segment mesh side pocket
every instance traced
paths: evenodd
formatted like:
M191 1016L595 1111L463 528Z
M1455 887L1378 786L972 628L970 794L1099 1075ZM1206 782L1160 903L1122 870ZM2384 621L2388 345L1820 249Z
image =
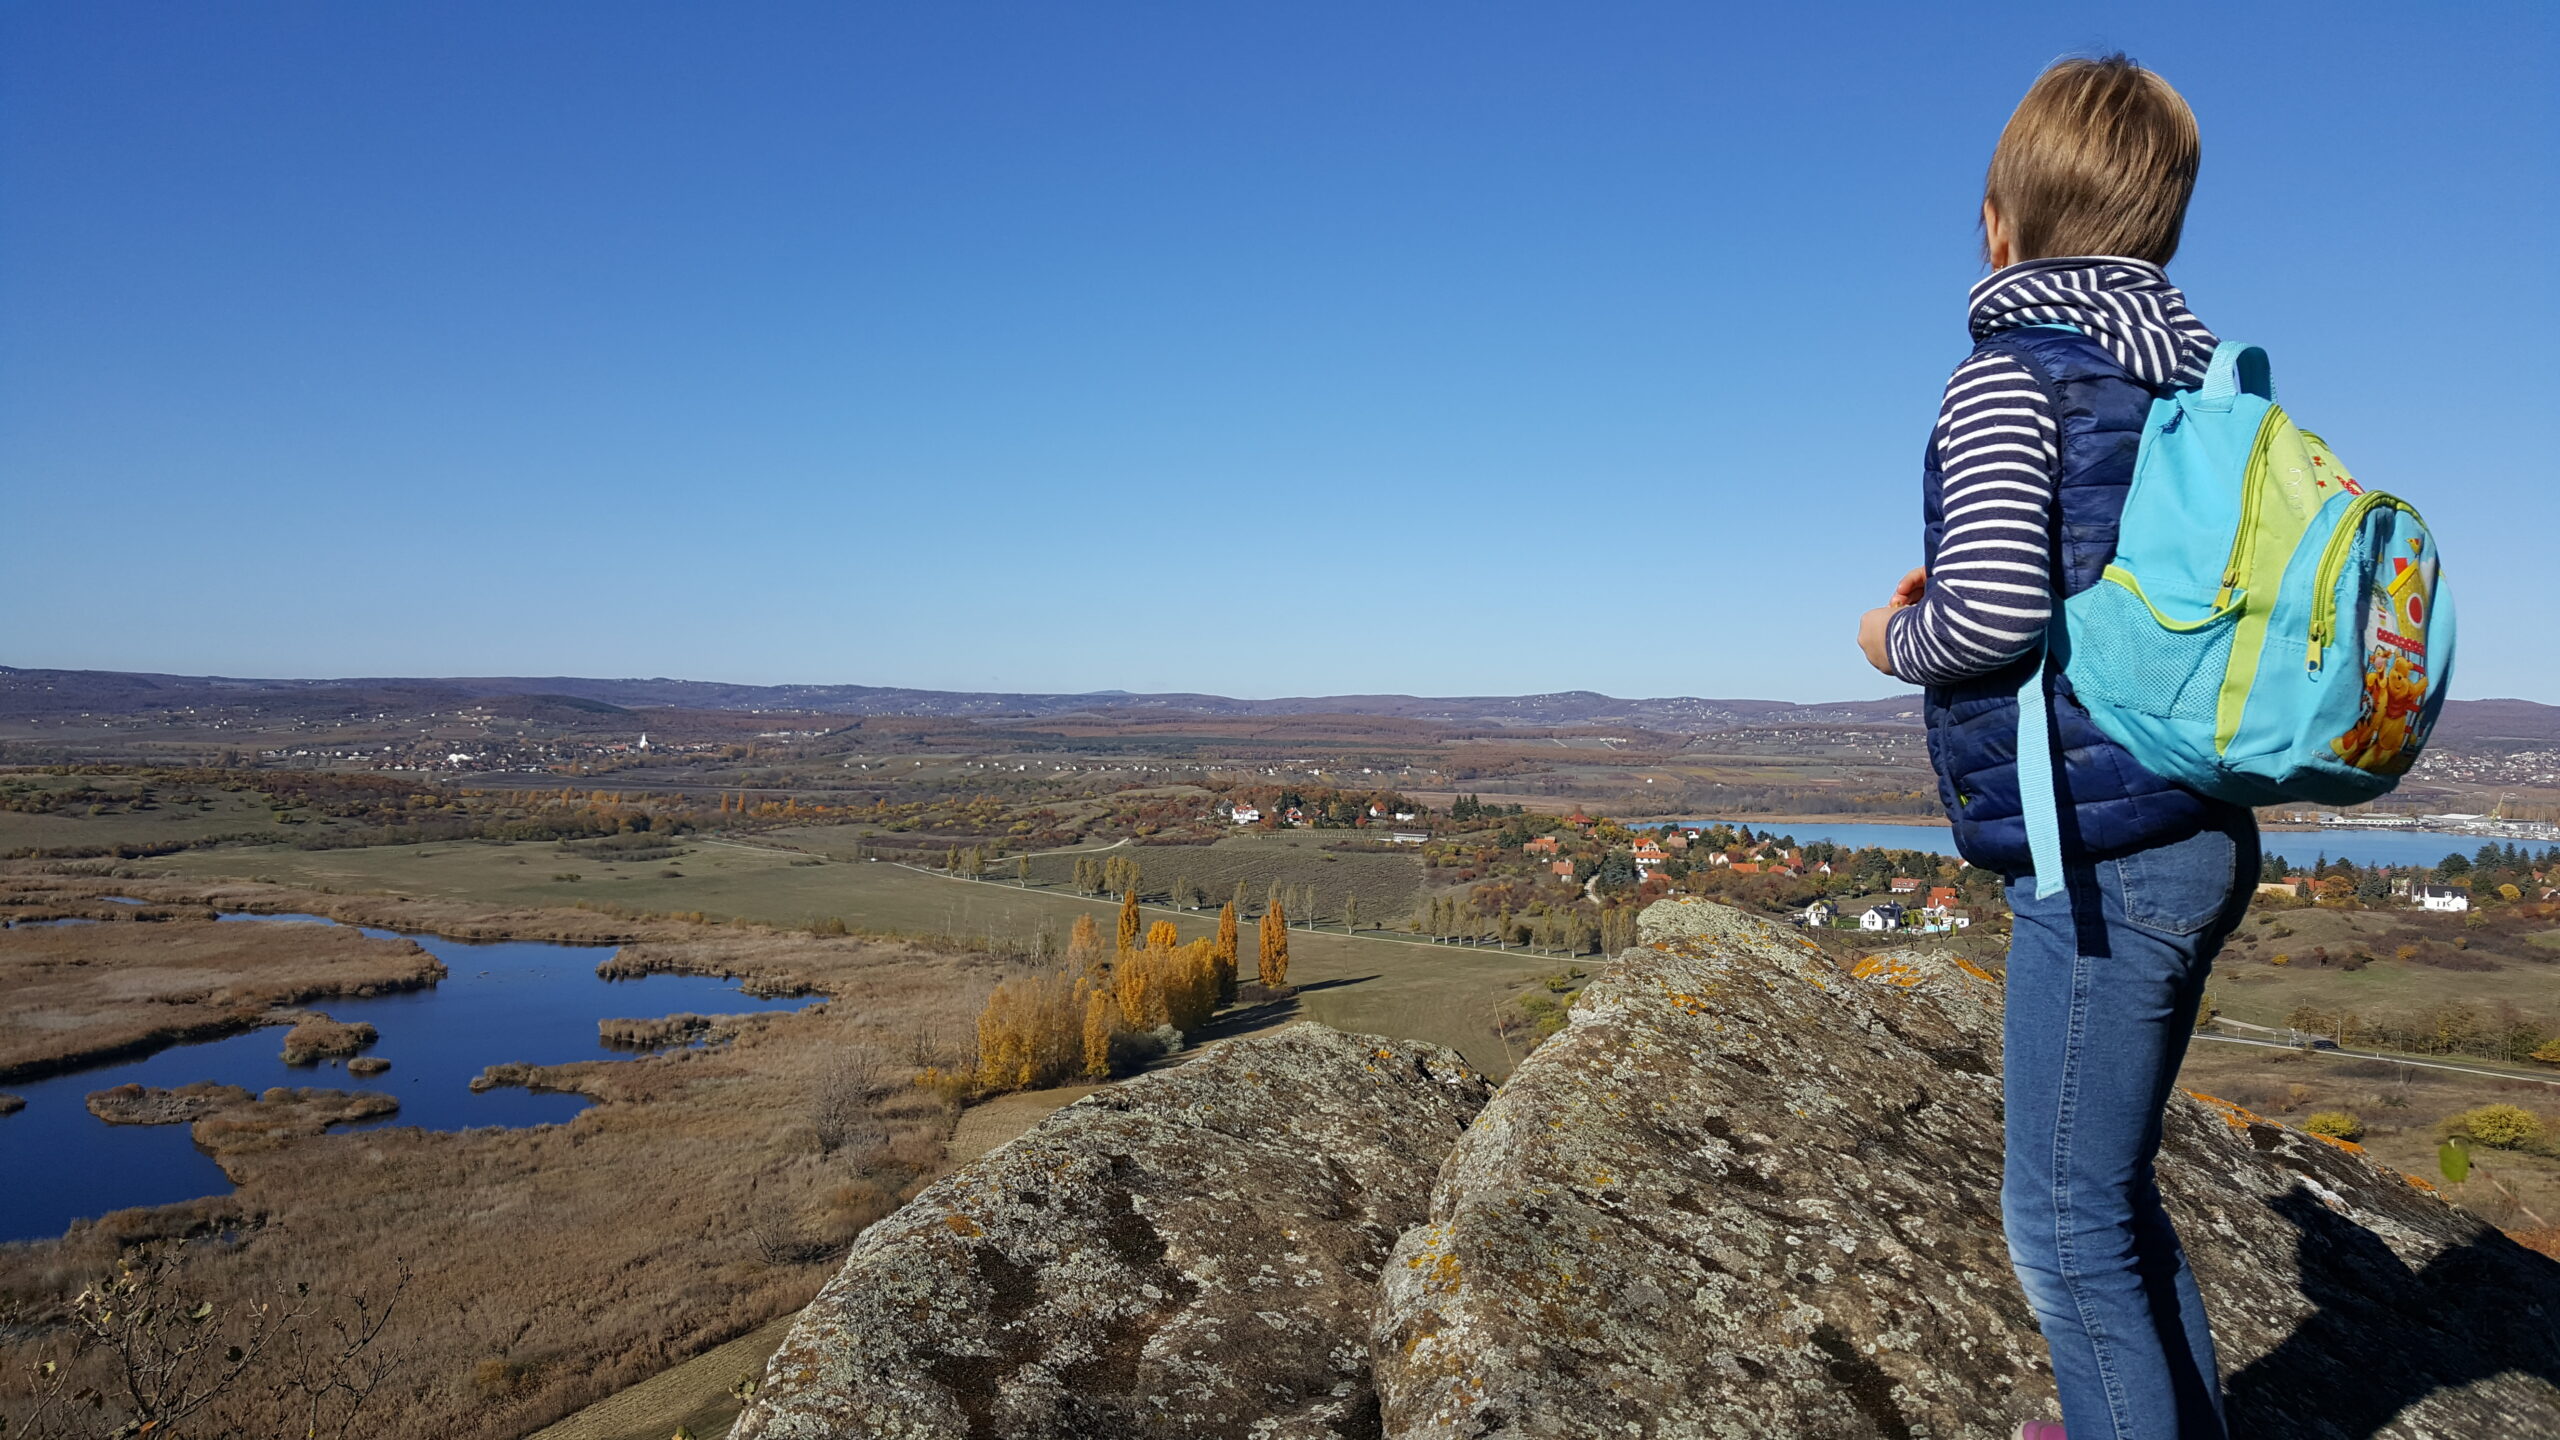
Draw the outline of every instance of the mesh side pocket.
M2113 580L2104 579L2069 603L2070 675L2075 689L2083 698L2173 720L2211 724L2215 719L2221 683L2229 661L2236 615L2199 631L2181 632L2164 628L2139 596Z

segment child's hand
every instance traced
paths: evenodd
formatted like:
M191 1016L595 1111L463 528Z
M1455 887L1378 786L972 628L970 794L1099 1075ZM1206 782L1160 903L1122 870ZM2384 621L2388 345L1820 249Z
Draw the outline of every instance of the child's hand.
M1918 604L1926 592L1926 567L1914 567L1896 585L1889 606L1896 609Z
M1889 677L1893 675L1886 641L1888 620L1895 610L1904 608L1902 603L1873 609L1865 613L1860 622L1858 638L1860 647L1868 661L1881 673Z

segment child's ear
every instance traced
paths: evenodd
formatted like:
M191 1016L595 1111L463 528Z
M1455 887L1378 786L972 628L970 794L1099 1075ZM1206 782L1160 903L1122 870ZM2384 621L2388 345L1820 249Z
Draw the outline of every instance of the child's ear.
M1982 221L1985 259L1994 270L2007 268L2015 260L2013 235L1994 201L1986 197L1982 209Z

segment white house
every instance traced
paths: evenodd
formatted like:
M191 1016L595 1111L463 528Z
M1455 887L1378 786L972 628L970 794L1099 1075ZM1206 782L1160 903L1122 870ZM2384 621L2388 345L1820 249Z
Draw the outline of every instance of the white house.
M1257 824L1263 817L1259 809L1251 805L1239 803L1233 808L1232 819L1235 824L1242 825Z
M1859 927L1866 931L1887 931L1897 928L1904 914L1904 907L1897 903L1887 902L1870 907L1859 916Z
M1807 906L1801 913L1800 922L1807 927L1822 927L1830 925L1837 915L1837 908L1827 900L1818 900Z
M2446 912L2466 912L2472 907L2468 890L2456 887L2433 885L2423 885L2416 888L2418 902L2424 910Z

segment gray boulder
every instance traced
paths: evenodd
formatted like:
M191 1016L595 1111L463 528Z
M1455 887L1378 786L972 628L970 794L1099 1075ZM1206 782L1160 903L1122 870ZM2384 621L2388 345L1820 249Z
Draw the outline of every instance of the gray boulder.
M1384 1432L1391 1437L2006 1437L2018 1419L2054 1413L2042 1342L2009 1271L1999 1228L1999 986L1988 974L1906 953L1843 967L1789 932L1706 902L1663 902L1643 915L1642 942L1583 991L1568 1029L1534 1051L1455 1146L1435 1188L1430 1222L1405 1235L1387 1264L1373 1344ZM2267 1438L2560 1434L2560 1268L2357 1152L2192 1096L2172 1104L2161 1177L2216 1324L2234 1434Z
M1378 1434L1367 1342L1379 1267L1399 1233L1423 1219L1437 1163L1490 1095L1490 1085L1452 1050L1301 1025L1227 1043L1188 1062L1075 1101L1029 1132L934 1185L859 1238L844 1266L795 1324L733 1434L736 1440L799 1440L803 1437L1261 1437L1303 1440Z

